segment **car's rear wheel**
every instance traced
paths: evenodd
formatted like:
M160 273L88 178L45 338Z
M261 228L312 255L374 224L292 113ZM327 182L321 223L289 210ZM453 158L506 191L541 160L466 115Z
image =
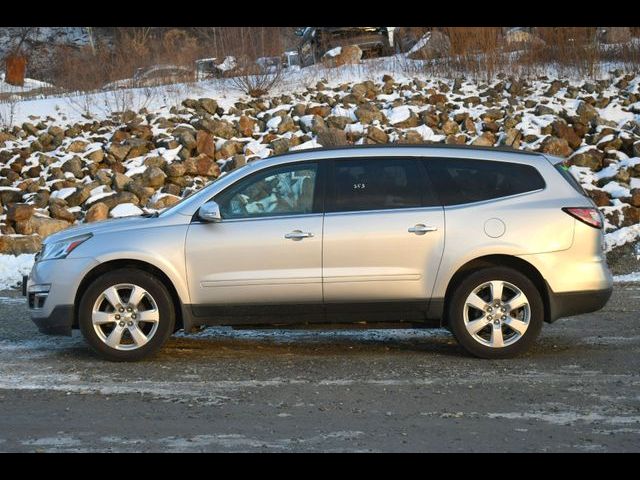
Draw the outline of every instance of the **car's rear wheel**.
M516 356L528 350L537 338L544 320L544 306L540 293L532 281L525 275L513 269L504 267L492 267L473 272L457 286L448 304L448 320L450 328L460 345L471 354L483 358L508 358Z
M105 359L113 361L135 361L151 355L159 350L174 330L175 314L172 300L165 286L154 276L144 271L126 268L109 272L95 279L84 292L79 307L79 326L84 337L91 347Z

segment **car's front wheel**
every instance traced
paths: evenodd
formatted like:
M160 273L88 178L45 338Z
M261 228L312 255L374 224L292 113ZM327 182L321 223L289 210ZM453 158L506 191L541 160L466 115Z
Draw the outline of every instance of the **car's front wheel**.
M528 350L537 338L544 320L544 306L540 293L534 284L528 277L513 269L504 267L492 267L473 272L457 286L448 304L448 318L449 326L459 344L472 355L483 358L508 358L516 356Z
M159 350L174 330L175 312L170 295L163 283L148 272L135 269L125 268L115 270L104 274L93 281L83 294L79 307L79 327L84 337L91 347L105 359L113 361L135 361L151 355Z

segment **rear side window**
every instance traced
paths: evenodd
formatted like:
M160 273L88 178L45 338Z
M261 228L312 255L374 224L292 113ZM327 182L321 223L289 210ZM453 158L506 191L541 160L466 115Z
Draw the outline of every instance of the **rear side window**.
M372 159L346 159L335 160L333 179L333 211L355 211L412 208L423 206L423 196L427 201L427 205L436 205L435 201L431 198L433 193L426 185L420 161L414 159L392 158L374 158Z
M481 160L446 158L434 158L423 160L430 178L441 200L444 205L455 205L499 198L541 189L545 187L545 183L539 172L533 166L513 163Z

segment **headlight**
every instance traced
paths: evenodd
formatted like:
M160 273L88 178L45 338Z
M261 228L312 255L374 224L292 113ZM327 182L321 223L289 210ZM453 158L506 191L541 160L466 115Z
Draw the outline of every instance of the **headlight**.
M55 243L45 244L40 255L39 254L38 260L61 259L65 257L81 244L93 236L90 233L88 234L72 237Z

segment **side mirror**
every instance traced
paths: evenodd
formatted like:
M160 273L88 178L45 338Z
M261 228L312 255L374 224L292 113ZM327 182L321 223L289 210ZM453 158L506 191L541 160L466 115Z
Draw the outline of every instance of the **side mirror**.
M201 206L198 212L198 217L202 220L206 222L212 222L216 223L221 221L222 219L219 206L215 201L209 201Z

